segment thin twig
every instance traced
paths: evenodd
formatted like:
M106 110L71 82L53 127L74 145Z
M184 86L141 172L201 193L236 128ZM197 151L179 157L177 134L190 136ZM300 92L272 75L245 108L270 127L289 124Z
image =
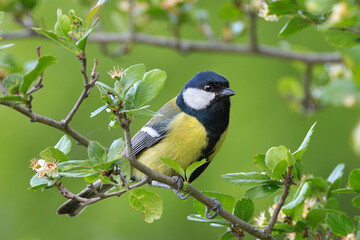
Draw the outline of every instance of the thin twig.
M257 32L257 15L255 12L251 11L249 14L249 39L249 47L254 53L258 51L258 47Z
M282 208L289 193L290 187L291 186L293 182L293 178L291 174L291 171L293 166L292 165L288 167L288 172L287 176L284 177L284 183L283 181L284 187L284 188L281 196L278 203L277 202L276 208L275 208L268 225L267 226L264 233L271 237L271 233L276 222L281 209L283 209Z
M134 0L128 0L129 8L128 21L128 25L130 37L130 41L131 43L134 38L136 31L135 19L134 12Z
M76 199L76 200L80 201L82 206L86 206L90 205L107 198L114 197L119 197L123 194L127 192L132 189L140 187L148 183L149 182L148 178L146 178L141 181L137 182L137 183L132 185L127 188L129 189L123 189L115 192L104 194L98 194L98 197L88 199L84 198L80 199L82 200Z
M347 31L360 35L360 30L355 29L347 27L334 27L330 28L330 29L342 31Z
M49 126L57 129L65 133L77 141L78 144L88 147L90 140L85 137L70 127L69 126L65 126L62 122L58 121L55 120L42 115L37 114L33 112L29 109L20 105L16 102L8 101L4 101L0 100L0 105L4 105L9 107L17 111L26 116L30 119L31 122L38 122Z
M342 62L341 56L337 53L330 53L322 52L324 53L313 52L307 53L288 50L283 50L275 47L258 44L257 52L255 52L247 45L232 43L227 43L216 41L212 42L208 41L186 40L182 38L180 45L181 51L192 52L220 52L236 54L241 54L265 56L281 59L288 60L300 61L308 63L323 63L330 62L337 63ZM117 33L108 33L101 32L97 33L93 33L88 40L89 42L106 43L126 43L131 41L134 42L163 47L177 49L178 47L176 40L172 38L148 34L136 33L133 37L128 33L121 34ZM26 38L34 36L38 37L38 35L30 34L24 30L25 31L4 32L0 34L3 39L7 39Z
M29 95L35 92L43 87L42 82L44 73L41 73L41 74L37 82L27 93L27 95ZM41 46L40 45L36 48L38 60L41 56L40 51Z
M99 75L96 71L97 66L98 62L97 59L94 59L94 64L90 77L90 84L88 78L86 71L86 59L85 54L84 56L80 58L80 60L82 64L82 72L84 80L84 83L83 90L80 96L72 109L67 116L62 122L63 126L68 126L68 125L84 100L87 98L90 93L91 89L95 86L95 84L99 77Z
M312 68L313 65L311 63L307 63L306 65L306 69L303 80L304 92L303 106L306 112L310 112L312 111L314 107L312 103L311 86Z

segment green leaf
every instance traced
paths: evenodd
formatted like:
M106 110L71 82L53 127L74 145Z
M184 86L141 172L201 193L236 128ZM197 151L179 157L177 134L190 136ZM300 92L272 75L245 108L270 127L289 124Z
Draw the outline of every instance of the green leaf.
M222 177L224 180L236 185L241 186L254 186L258 185L265 184L282 185L279 181L273 180L269 177L267 175L255 172L252 172L248 173L230 173L222 175Z
M33 176L30 181L30 186L32 186L28 189L30 190L34 190L35 191L40 189L44 189L43 188L48 186L49 181L48 179L43 177L39 177L37 173L36 175Z
M126 180L129 181L131 176L131 167L130 162L126 159L122 159L122 161L118 164L124 176L126 176Z
M360 208L360 196L355 196L352 200L352 204L355 206L353 207Z
M93 164L94 165L101 163L105 163L107 160L107 153L104 147L99 144L99 143L95 141L91 141L89 144L88 149L88 153L89 159Z
M23 81L23 75L22 75L18 73L14 73L14 74L7 75L2 81L2 83L6 91L11 95L16 94L19 89L20 85Z
M347 48L355 46L359 44L360 42L360 38L358 34L348 31L330 30L326 30L328 31L324 31L323 34L326 40L332 45L339 48Z
M51 31L46 30L46 29L31 27L31 29L41 34L54 41L60 45L72 51L76 54L79 55L81 52L77 47L65 40L60 38L57 34Z
M96 26L100 19L101 18L97 18L91 25L85 33L81 39L76 42L76 46L83 51L85 51L85 48L87 40L90 35L95 29Z
M236 216L246 222L251 222L252 219L254 215L254 204L252 200L251 199L243 198L236 202L235 207L233 213Z
M97 115L110 106L106 104L107 105L102 106L99 108L92 112L91 113L90 118L91 118Z
M63 15L62 12L63 11L59 8L57 11L57 21L55 25L55 32L61 37L69 41L72 41L68 33L71 31L71 23L70 19L67 15Z
M306 217L306 221L308 225L315 229L319 224L324 222L326 217L326 215L327 213L325 209L311 209L307 215Z
M105 2L105 0L99 0L95 6L91 9L86 18L86 25L89 30L89 27L91 23L91 21L94 15Z
M339 205L339 204L336 198L332 197L330 198L328 198L325 204L324 208L327 209L338 211L340 210Z
M284 160L286 161L288 157L287 152L288 154L288 149L284 146L282 145L278 147L273 147L268 150L265 157L265 163L266 165L270 170L272 173L275 167L280 161Z
M308 182L311 183L311 191L313 194L316 193L325 193L328 191L329 187L329 183L324 179L320 177L315 177L307 179Z
M182 179L186 179L185 176L185 172L184 170L179 163L169 158L160 158L161 162L175 170L178 173L184 178Z
M303 171L302 161L301 159L297 159L295 162L294 166L291 173L294 177L295 179L300 181L302 179Z
M328 182L333 183L338 179L340 179L342 177L345 166L345 164L341 163L339 164L338 164L327 179Z
M215 198L222 204L222 208L226 209L227 211L232 212L234 207L235 201L234 197L231 196L226 194L214 192L204 191L202 193L209 197L214 198ZM194 200L193 204L196 211L198 213L203 217L205 217L205 207L203 204L196 200ZM219 216L218 216L214 219L223 219Z
M350 233L353 233L355 230L354 224L348 216L342 213L338 214L332 213L328 213L326 217L326 222L330 229L332 233L333 233L340 236L345 236Z
M121 150L124 148L125 144L125 143L122 138L121 138L114 140L110 147L109 152L107 158L108 161L111 161L116 160L120 158Z
M299 17L294 17L287 22L281 30L279 34L279 38L284 38L294 34L299 31L310 26L311 24L309 21L303 18Z
M119 111L122 113L126 113L128 117L133 118L138 112L146 109L147 108L151 106L149 105L144 106L139 108L127 110L123 110Z
M186 179L190 179L191 176L193 172L201 166L206 163L206 159L202 159L201 161L198 161L191 164L186 170L185 175Z
M46 161L57 161L61 162L68 161L69 159L62 151L56 148L52 147L48 147L39 154L41 158L45 160Z
M269 9L272 14L276 14L278 16L294 14L298 14L297 13L298 10L296 5L290 0L281 0L283 1L278 1L270 2L268 6Z
M349 176L349 187L353 190L359 192L360 192L360 169L356 169L352 170Z
M267 175L271 175L271 173L270 169L266 166L265 161L265 154L258 154L254 156L253 157L253 161L257 167L261 170L266 172Z
M165 72L161 70L157 69L155 69L148 72L144 74L144 80L139 82L139 83L136 90L134 102L135 107L141 106L146 103L147 103L157 96L160 92L163 86L167 76Z
M194 214L192 214L187 217L188 220L202 222L210 223L214 223L229 227L230 227L230 224L224 219L219 218L221 219L216 218L214 219L210 219L203 217L200 215Z
M121 91L120 95L123 96L124 96L128 89L134 84L139 81L143 80L143 79L145 72L145 65L143 64L138 64L131 66L124 70L122 74L121 73L120 84Z
M62 162L57 164L57 168L61 171L77 170L87 168L87 169L91 169L92 167L93 166L91 161L87 160L70 160L68 161Z
M297 190L297 191L295 195L291 201L282 208L283 212L287 215L293 215L295 211L296 208L302 205L303 201L304 202L310 191L310 183L308 182L303 182Z
M315 128L317 122L315 122L311 127L304 139L302 143L298 149L293 153L295 160L300 159L306 150L308 146Z
M342 189L338 189L331 191L334 193L338 193L342 194L346 193L344 194L349 193L355 193L356 191L352 189L346 188L340 188Z
M138 112L137 111L133 117L135 118L145 116L152 116L150 117L159 116L159 117L163 116L163 115L157 112L147 109L140 109Z
M20 96L7 96L3 97L0 97L0 100L3 101L13 101L22 102L22 97Z
M58 149L64 153L65 155L69 153L71 149L71 141L67 135L64 135L58 142L54 147L54 148Z
M101 172L99 172L96 174L84 177L84 180L88 183L92 183L96 182L99 178L101 174Z
M98 82L98 81L94 84L99 87L99 89L103 94L107 96L111 99L113 99L109 96L108 92L110 92L119 99L122 99L118 92L117 92L112 88L101 82Z
M268 196L274 193L280 188L278 185L270 184L261 184L263 185L256 186L249 189L245 192L245 196L248 198L253 199L263 198Z
M228 231L226 232L220 236L219 240L236 240L237 238L233 235L231 231Z
M64 172L59 172L59 175L66 177L88 177L93 175L98 174L98 171L97 171L93 169L79 169L75 170L71 170Z
M143 189L136 188L129 191L129 196L130 206L136 210L137 211L145 215L145 220L147 223L151 223L155 220L160 219L163 210L161 197L157 194L156 193L147 191Z
M47 67L51 65L56 63L56 58L50 55L46 55L40 57L37 64L34 68L24 75L24 79L21 84L20 87L20 92L22 92L25 96L27 92L32 83L37 80Z
M294 227L293 226L293 231L297 233L303 233L304 229L305 229L306 225L303 221L297 221Z
M279 161L273 169L272 173L272 177L275 179L279 180L283 179L283 176L286 175L287 171L287 162L284 160L280 160L282 161Z

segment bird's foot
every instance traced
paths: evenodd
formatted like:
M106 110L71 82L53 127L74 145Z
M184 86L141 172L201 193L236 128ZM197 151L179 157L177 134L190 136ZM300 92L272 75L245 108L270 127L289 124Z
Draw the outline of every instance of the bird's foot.
M181 190L183 186L183 182L184 182L182 178L177 176L173 176L174 180L175 179L177 187L178 188L174 189L168 185L157 181L151 181L151 185L155 187L160 187L169 189L173 190L176 195L182 200L183 200L187 199L190 195L190 192L188 195L184 196L184 194L179 190Z
M177 187L177 189L172 189L178 197L179 198L182 200L186 200L190 195L190 193L187 194L189 195L184 196L184 194L179 191L183 188L183 186L184 180L182 180L184 179L178 176L174 176L171 178L175 179Z
M211 219L212 219L219 215L220 212L222 208L222 204L215 198L212 198L213 203L214 201L214 206L211 208L210 208L206 206L205 215L206 218ZM214 214L212 214L211 215L210 210L213 210L214 212Z

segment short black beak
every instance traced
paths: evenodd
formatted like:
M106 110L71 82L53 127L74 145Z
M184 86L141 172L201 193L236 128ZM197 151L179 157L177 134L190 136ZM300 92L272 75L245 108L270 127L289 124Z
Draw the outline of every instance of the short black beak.
M219 97L228 97L232 96L236 94L234 91L229 88L226 88L224 89L218 93L219 95Z

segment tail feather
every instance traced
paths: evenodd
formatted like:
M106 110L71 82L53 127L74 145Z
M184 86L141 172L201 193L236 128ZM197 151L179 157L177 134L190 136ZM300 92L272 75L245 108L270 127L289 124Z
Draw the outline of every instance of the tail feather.
M57 210L57 214L60 215L67 215L71 217L74 217L79 215L86 207L82 206L81 207L81 202L71 199L66 202L60 206ZM105 193L114 187L113 185L109 184L102 184L101 180L98 180L93 184L99 193ZM79 193L76 195L80 197L89 199L97 196L94 192L94 191L87 187Z

